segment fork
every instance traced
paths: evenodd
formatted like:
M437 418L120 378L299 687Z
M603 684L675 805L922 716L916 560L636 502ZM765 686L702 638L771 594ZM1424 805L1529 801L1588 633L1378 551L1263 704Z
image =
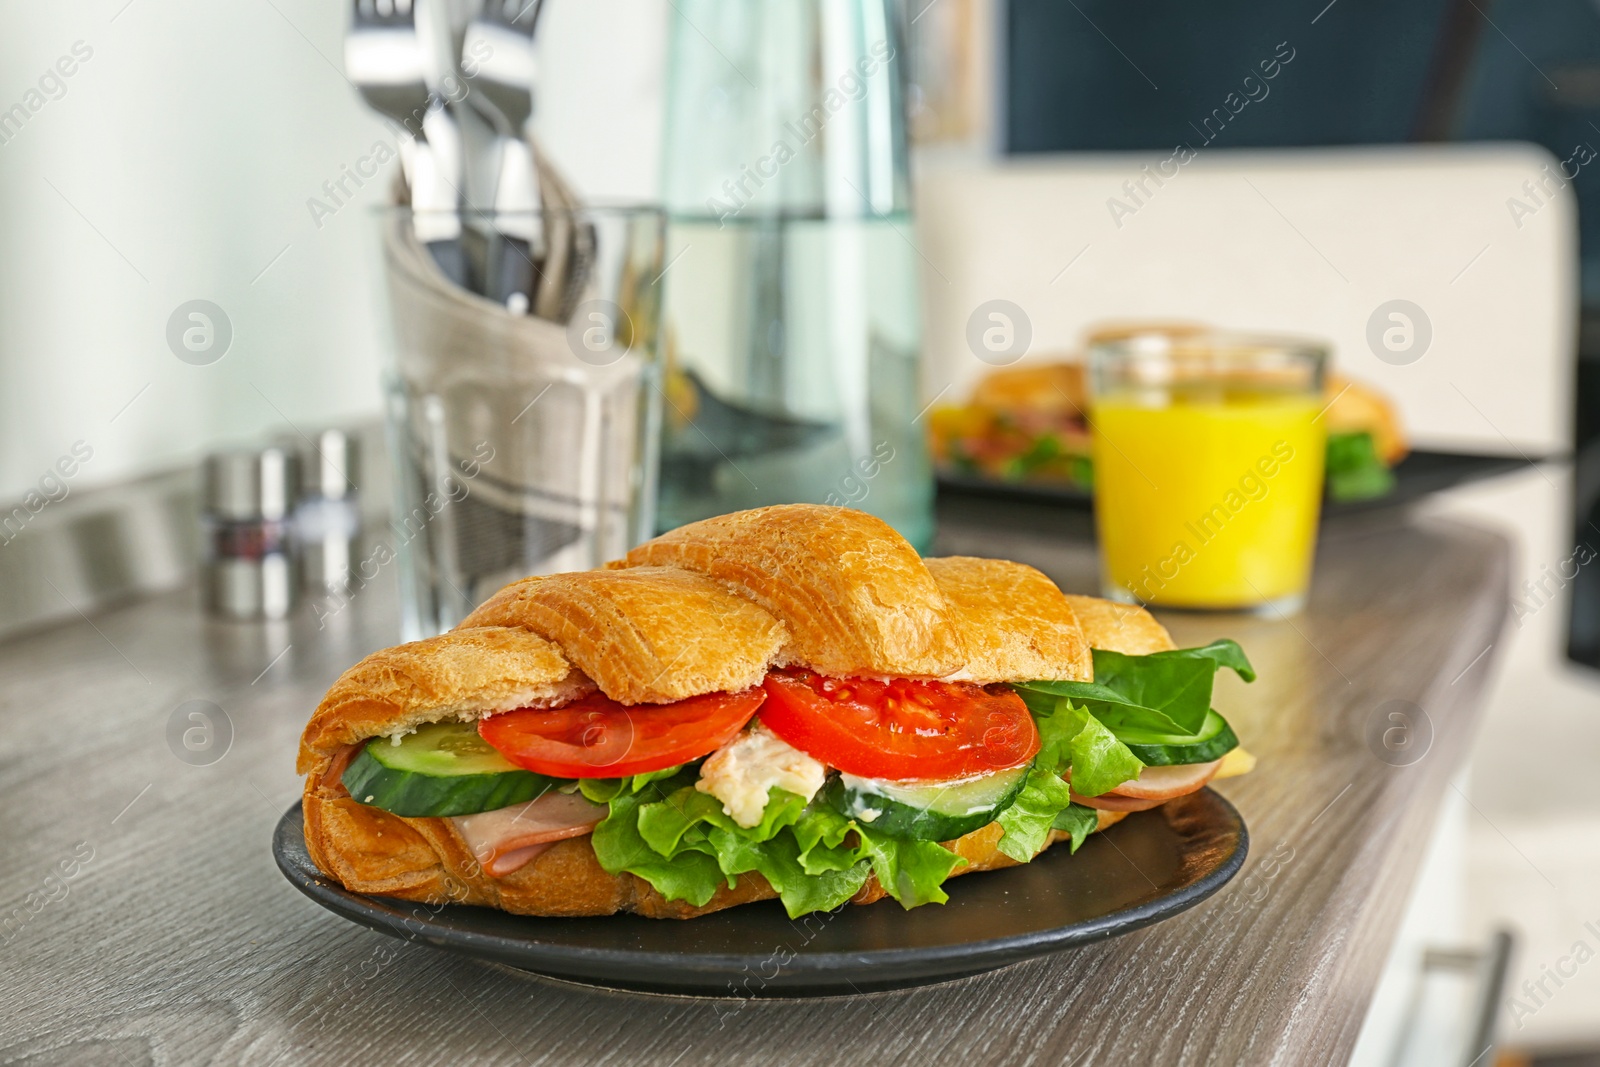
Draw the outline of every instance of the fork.
M499 168L494 204L498 224L503 236L491 261L487 295L516 311L534 310L534 276L547 259L538 166L526 128L532 114L536 67L533 39L544 0L485 0L482 8L468 25L462 45L462 70L475 94L468 97L496 128Z
M353 0L351 25L345 40L345 71L371 108L398 125L403 172L410 191L413 227L443 273L455 284L465 285L466 265L461 244L456 185L459 178L450 146L431 144L425 125L439 130L443 103L428 89L428 56L418 24L415 0Z

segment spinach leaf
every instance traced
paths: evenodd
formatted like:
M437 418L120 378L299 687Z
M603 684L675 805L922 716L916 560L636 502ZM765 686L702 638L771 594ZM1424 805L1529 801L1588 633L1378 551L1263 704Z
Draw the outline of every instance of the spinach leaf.
M1123 695L1128 704L1145 712L1157 712L1176 726L1175 733L1192 734L1198 731L1209 707L1216 664L1208 658L1191 656L1162 658L1164 653L1142 656L1133 656L1097 649L1093 651L1095 678L1098 683ZM1117 708L1107 709L1114 714Z
M1096 682L1047 681L1018 683L1012 686L1036 715L1053 705L1055 700L1064 698L1089 711L1113 729L1128 729L1180 735L1192 733L1164 711L1142 705L1132 696L1110 686Z
M1047 712L1051 697L1064 697L1087 710L1115 733L1135 731L1168 735L1193 735L1201 728L1210 707L1215 671L1226 667L1234 670L1248 683L1257 677L1239 645L1232 640L1220 640L1203 647L1173 650L1138 656L1093 649L1094 682L1038 681L1018 684L1014 687L1036 715Z
M1204 646L1158 652L1141 658L1158 660L1186 658L1209 659L1214 663L1216 669L1231 668L1247 683L1255 681L1257 675L1239 644L1231 639L1221 639Z

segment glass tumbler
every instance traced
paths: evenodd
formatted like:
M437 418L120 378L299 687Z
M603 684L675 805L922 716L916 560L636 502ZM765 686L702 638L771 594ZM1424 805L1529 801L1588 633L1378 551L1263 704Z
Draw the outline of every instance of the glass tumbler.
M408 641L449 629L502 585L525 576L598 567L653 534L661 396L658 350L664 216L652 208L546 208L537 220L476 214L458 232L541 233L546 255L532 258L533 298L501 304L454 285L438 270L434 253L416 238L419 220L405 208L383 212L385 270L395 333L386 385L390 449L395 459L396 516L391 523L400 565L403 634Z
M1089 349L1095 501L1105 595L1119 600L1183 608L1293 612L1302 605L1310 579L1323 487L1326 435L1321 416L1327 347L1312 341L1208 332L1151 330L1096 340Z

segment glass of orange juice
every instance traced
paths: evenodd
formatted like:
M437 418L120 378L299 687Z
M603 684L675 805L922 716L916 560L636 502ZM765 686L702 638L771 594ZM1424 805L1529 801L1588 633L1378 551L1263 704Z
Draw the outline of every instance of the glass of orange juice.
M1328 349L1316 342L1182 328L1121 331L1092 338L1089 350L1095 501L1105 595L1125 601L1194 609L1295 611L1303 604L1310 577L1323 487L1326 433L1320 414Z

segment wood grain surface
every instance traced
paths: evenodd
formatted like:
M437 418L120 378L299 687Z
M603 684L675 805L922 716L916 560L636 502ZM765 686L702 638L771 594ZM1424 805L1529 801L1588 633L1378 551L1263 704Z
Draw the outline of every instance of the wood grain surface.
M358 928L314 906L278 875L268 850L272 826L300 789L292 768L297 733L326 686L356 658L395 639L392 581L378 580L320 626L310 611L283 625L236 625L202 620L191 593L152 599L0 645L0 1064L11 1064L503 1064L874 1064L1319 1064L1343 1062L1354 1043L1441 798L1466 752L1506 611L1508 548L1498 536L1457 524L1433 523L1337 529L1325 537L1309 609L1289 621L1218 615L1166 615L1181 645L1232 635L1246 647L1262 676L1252 687L1224 678L1216 698L1261 764L1253 775L1218 786L1246 816L1254 841L1246 870L1214 899L1174 920L1106 943L944 985L893 993L808 1001L690 1000L606 992L534 978ZM1042 567L1069 590L1093 592L1093 552L1068 519L984 503L946 508L939 551L1011 557ZM1409 767L1386 764L1366 737L1390 700L1419 706L1433 726L1431 748ZM178 759L168 733L203 726L174 711L195 699L219 706L233 734L225 756L201 767Z

